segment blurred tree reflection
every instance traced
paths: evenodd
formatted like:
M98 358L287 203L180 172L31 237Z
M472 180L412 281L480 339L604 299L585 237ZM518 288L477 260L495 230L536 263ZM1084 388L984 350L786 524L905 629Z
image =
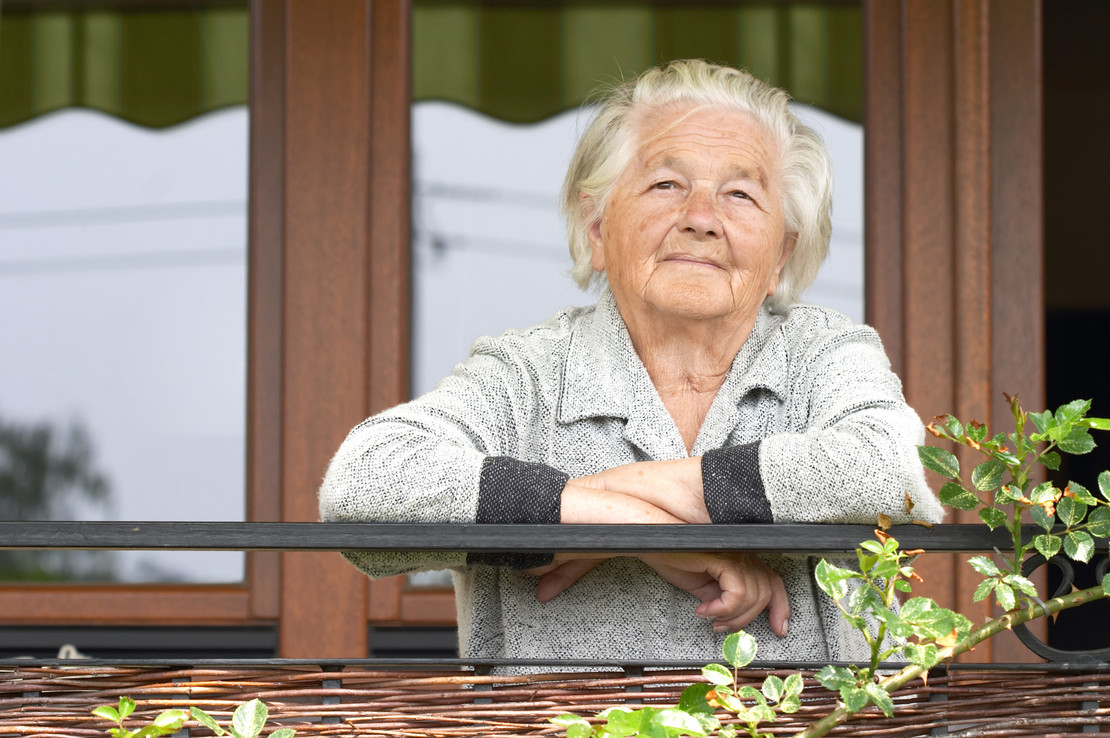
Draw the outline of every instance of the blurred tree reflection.
M111 493L108 479L95 468L93 445L83 424L74 420L65 428L59 428L47 422L25 424L0 418L0 519L22 521L66 520L90 517L90 513L108 510ZM115 579L112 551L0 551L0 581L110 581Z

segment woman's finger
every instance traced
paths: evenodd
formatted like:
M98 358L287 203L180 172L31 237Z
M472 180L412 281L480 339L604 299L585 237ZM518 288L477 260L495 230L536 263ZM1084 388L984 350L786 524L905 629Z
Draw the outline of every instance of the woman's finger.
M567 562L550 571L542 576L537 585L536 594L537 600L544 603L549 601L573 585L583 576L601 563L602 559L575 559Z

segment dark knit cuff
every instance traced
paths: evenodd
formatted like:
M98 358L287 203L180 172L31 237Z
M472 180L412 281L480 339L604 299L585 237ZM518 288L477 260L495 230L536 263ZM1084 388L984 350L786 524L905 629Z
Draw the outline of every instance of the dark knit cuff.
M704 454L701 462L705 503L711 520L715 523L772 523L773 517L760 472L759 457L760 442L752 443L712 450Z
M483 463L480 477L478 506L476 522L491 524L558 524L561 519L561 494L569 478L567 474L542 463L526 462L508 457L487 457ZM549 564L554 559L551 553L469 553L466 562L472 565L506 566L517 569L528 569Z

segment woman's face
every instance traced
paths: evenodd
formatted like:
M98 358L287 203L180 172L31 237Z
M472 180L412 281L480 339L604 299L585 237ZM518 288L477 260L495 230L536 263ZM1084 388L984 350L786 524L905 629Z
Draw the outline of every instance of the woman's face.
M691 113L690 106L675 106L654 113L641 122L632 161L616 183L601 220L589 230L594 269L603 270L625 318L652 315L665 318L753 321L765 297L774 293L781 270L793 246L794 237L785 235L777 151L757 123L744 113L711 107Z

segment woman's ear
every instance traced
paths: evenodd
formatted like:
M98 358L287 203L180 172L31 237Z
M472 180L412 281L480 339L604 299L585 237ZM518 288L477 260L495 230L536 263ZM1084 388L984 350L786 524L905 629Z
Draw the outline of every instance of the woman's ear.
M592 197L580 191L578 197L583 219L586 224L587 235L591 248L591 262L595 271L600 272L605 271L604 254L601 233L601 218L597 211Z
M795 247L797 239L797 233L788 233L783 236L782 248L779 260L770 278L768 286L767 296L771 296L775 294L779 284L781 272L791 255Z

